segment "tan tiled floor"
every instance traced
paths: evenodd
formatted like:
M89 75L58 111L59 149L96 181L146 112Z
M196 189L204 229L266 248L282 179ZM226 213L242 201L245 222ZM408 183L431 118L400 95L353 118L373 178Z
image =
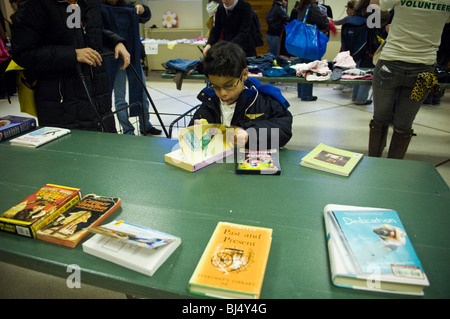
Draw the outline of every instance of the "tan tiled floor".
M278 84L291 105L290 110L294 117L293 128L293 137L286 147L293 149L310 150L321 142L333 146L367 154L368 134L368 124L372 116L372 105L358 106L351 102L351 93L344 93L324 84L314 85L314 95L318 96L318 100L314 102L302 102L297 98L296 85ZM413 139L406 156L406 160L415 160L426 161L436 165L438 170L445 181L450 185L450 162L445 162L450 159L450 128L448 124L450 117L450 91L443 98L441 104L437 106L423 106L416 119L414 129L417 134ZM122 294L82 285L82 289L68 289L65 280L0 263L0 298L125 298ZM154 104L160 113L167 128L175 116L166 114L179 114L198 104L196 97L205 83L185 79L181 91L177 90L174 83L170 80L161 80L159 75L152 74L147 80L147 85ZM11 114L20 114L17 97L13 97L12 104L8 104L7 100L0 100L0 116ZM150 119L155 126L160 126L156 118L153 114Z

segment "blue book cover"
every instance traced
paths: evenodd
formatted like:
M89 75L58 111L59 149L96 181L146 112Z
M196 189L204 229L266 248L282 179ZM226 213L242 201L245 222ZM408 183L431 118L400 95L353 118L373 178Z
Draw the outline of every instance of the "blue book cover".
M421 264L402 223L396 211L391 210L369 211L332 211L341 231L341 235L346 239L343 242L352 260L358 274L370 273L392 274L396 277L402 277L412 279L420 279L424 277L424 271Z

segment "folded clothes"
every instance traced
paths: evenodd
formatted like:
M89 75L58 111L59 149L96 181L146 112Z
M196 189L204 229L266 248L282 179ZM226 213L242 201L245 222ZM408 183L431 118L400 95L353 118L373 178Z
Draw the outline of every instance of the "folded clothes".
M373 75L371 74L356 75L350 74L343 74L341 78L344 79L356 79L371 80L373 79Z
M324 81L330 79L331 74L329 74L323 75L311 72L312 73L308 73L305 78L306 78L307 81Z
M341 51L343 52L339 52L333 61L334 62L336 67L340 67L345 69L349 69L356 68L356 64L353 58L350 54L350 51Z

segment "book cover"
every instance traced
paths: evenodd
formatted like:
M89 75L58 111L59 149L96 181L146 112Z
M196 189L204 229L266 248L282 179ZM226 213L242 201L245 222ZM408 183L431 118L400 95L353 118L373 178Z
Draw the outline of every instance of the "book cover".
M233 153L234 149L233 143L227 140L227 127L219 124L205 124L203 125L196 125L180 129L178 138L180 148L169 153L165 154L165 162L189 171L194 172L202 168L218 161L228 156Z
M66 211L76 204L82 198L80 188L75 188L51 184L47 184L29 196L19 203L0 215L0 230L31 238L35 238L36 232L51 222L59 215Z
M36 127L36 121L34 118L30 118L17 116L8 115L0 118L0 141L1 141L28 131Z
M219 222L206 247L188 284L188 288L191 293L218 298L229 298L258 299L260 295L272 239L272 229L268 228L250 226L223 222Z
M83 251L87 253L114 263L146 275L151 276L155 273L176 249L181 243L181 238L172 235L148 228L116 220L103 227L130 234L132 234L143 241L134 240L130 243L130 236L121 236L114 238L110 234L106 235L96 234L82 244ZM163 239L162 241L156 240L157 245L153 244L149 245L152 241L146 241L150 238L157 239Z
M51 127L43 127L31 132L21 136L15 138L10 141L11 144L20 146L31 147L35 148L47 143L60 137L70 133L70 129Z
M279 152L277 149L259 150L251 150L239 147L235 153L235 169L237 174L264 174L281 175L281 168L279 160Z
M334 205L327 205L324 210L325 223L327 232L328 246L332 280L335 285L349 288L418 295L423 295L423 288L429 285L428 279L397 212L393 210L365 207Z
M37 238L46 241L73 248L89 234L88 227L98 225L118 209L121 205L121 199L116 197L101 196L93 194L88 194L81 199L75 206L61 214L51 223L37 232Z
M300 165L336 174L348 177L362 158L364 154L344 150L328 146L322 143L321 143L316 147L301 160Z

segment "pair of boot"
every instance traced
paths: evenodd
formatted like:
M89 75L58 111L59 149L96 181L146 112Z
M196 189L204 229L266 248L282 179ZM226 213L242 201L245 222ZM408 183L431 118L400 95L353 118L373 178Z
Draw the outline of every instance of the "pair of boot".
M386 145L387 140L387 136L389 125L385 124L377 124L372 120L369 125L370 129L369 136L369 156L376 157L381 157L383 151ZM395 128L394 130L389 148L388 154L388 158L403 159L405 155L412 137L415 135L411 129L411 131L407 131Z

